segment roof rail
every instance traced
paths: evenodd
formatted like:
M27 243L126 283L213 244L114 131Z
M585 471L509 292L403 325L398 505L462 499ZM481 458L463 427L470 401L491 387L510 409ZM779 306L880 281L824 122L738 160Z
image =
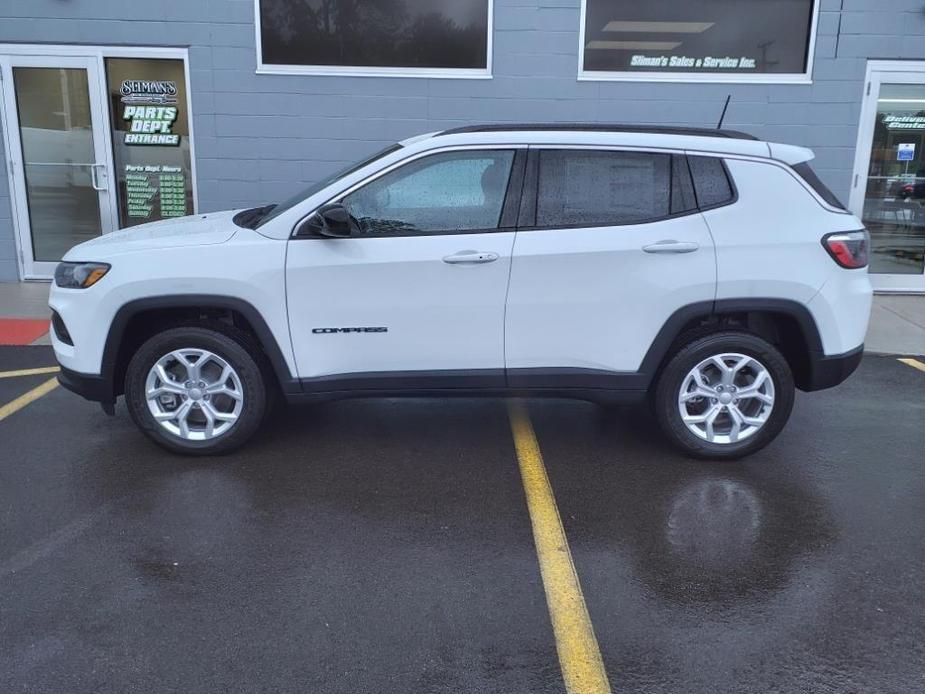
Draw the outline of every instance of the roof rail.
M520 131L582 131L662 134L725 138L749 140L759 140L752 135L738 131L722 129L649 125L637 125L594 123L532 123L520 124L514 123L506 124L487 124L464 126L450 129L439 132L437 136L466 133Z

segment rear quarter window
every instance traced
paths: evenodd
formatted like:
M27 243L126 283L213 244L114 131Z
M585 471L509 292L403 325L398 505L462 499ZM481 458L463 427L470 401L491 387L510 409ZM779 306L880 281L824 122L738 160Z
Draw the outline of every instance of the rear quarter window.
M735 199L735 192L727 171L721 159L716 157L690 155L688 159L698 205L700 209L706 209L730 203Z

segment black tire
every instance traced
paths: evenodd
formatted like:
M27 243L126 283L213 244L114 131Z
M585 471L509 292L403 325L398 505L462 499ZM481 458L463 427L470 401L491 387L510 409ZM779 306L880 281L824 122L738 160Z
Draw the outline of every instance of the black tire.
M131 417L139 428L157 444L171 452L194 456L217 455L228 453L241 446L254 435L264 419L269 399L265 366L262 361L260 348L246 333L221 323L183 325L168 329L150 338L140 346L128 364L125 380L125 401ZM201 441L187 440L168 431L157 422L149 409L145 395L145 384L149 371L160 358L172 351L185 348L195 348L208 350L227 362L239 376L243 393L242 408L238 418L227 431L213 438Z
M794 380L786 359L772 344L754 334L734 331L725 331L701 337L693 337L678 349L659 375L655 390L654 409L660 427L672 443L691 456L715 460L736 459L752 454L770 443L780 432L789 418L794 400ZM739 353L753 358L763 365L770 375L774 385L774 403L766 422L749 437L737 442L725 443L714 443L692 433L682 419L678 403L681 388L688 373L704 360L723 353Z

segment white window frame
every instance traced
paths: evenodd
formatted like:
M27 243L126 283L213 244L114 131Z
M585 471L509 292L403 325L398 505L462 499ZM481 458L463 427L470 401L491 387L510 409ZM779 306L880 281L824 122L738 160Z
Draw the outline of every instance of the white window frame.
M578 49L578 81L671 82L774 84L812 84L813 64L814 60L820 8L823 0L813 0L813 9L811 21L806 70L800 73L761 73L741 74L725 73L638 71L586 71L584 66L586 13L588 0L581 0L580 23Z
M267 64L263 62L260 6L261 0L254 0L256 63L256 74L334 76L371 77L397 77L463 79L492 79L493 31L494 0L487 0L487 19L486 68L436 68L353 66L319 65Z

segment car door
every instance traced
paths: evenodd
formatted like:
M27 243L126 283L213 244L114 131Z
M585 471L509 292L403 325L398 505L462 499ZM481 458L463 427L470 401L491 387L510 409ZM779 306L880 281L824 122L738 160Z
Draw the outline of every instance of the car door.
M684 154L611 149L605 148L530 148L520 226L515 243L506 316L506 359L509 386L553 386L622 387L627 383L625 376L638 371L645 355L660 329L674 312L685 305L714 299L716 280L715 256L710 233L697 207Z
M292 238L287 253L287 301L295 356L303 389L312 391L462 387L496 387L504 384L503 328L504 307L525 152L512 147L482 147L441 150L402 161L338 196L360 227L350 238Z

